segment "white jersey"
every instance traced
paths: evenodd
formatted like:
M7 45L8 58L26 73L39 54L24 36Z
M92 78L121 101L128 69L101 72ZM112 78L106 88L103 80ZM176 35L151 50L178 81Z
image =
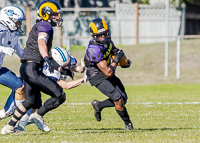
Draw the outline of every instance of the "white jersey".
M52 73L49 72L49 67L45 64L43 68L43 73L47 76L55 78L58 80L61 80L65 81L68 77L69 76L65 75L62 74L58 71L54 69L54 72ZM71 67L74 66L76 66L77 62L75 58L72 56L70 56L71 61L70 59L71 64L70 62Z
M0 46L13 48L15 50L17 55L21 58L22 54L23 54L23 50L19 45L18 41L19 35L17 31L15 31L11 32L8 27L7 27L2 24L0 24ZM3 58L4 60L5 54L1 52L0 52L0 69L1 69L3 62Z

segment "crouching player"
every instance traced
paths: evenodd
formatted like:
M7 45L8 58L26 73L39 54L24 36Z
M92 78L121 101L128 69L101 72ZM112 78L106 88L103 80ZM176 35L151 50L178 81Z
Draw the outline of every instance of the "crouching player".
M44 65L43 69L43 73L54 80L64 89L70 89L75 87L78 86L84 82L84 78L79 79L68 82L65 81L68 76L69 76L73 79L74 74L73 71L76 72L80 72L80 73L84 72L85 68L81 66L76 66L77 62L75 58L69 55L66 50L60 47L54 47L50 52L50 57L52 57L60 67L60 71L54 70L54 73L50 73L48 69L48 66ZM35 123L39 129L45 132L51 131L44 121L40 122L37 121L37 119L33 118L30 120L29 118L30 114L36 111L35 109L36 109L40 108L42 104L41 97L39 98L37 104L33 110L33 108L27 111L27 112L21 119L17 124L15 128L16 130L20 130L25 131L24 128L26 126L32 123ZM0 112L0 119L4 119L12 115L13 115L15 108L25 99L20 100L20 102L16 102L15 97L15 91L12 91L9 97L8 98L6 103L4 107ZM25 97L23 93L25 92L21 93L22 97ZM40 119L43 120L43 119L44 118Z
M114 44L111 39L109 28L105 20L98 18L94 18L91 22L89 26L92 38L89 42L89 44L87 48L86 53L84 57L85 65L87 69L86 74L91 85L94 86L105 95L109 98L105 100L100 102L101 101L94 100L92 101L92 105L94 109L94 114L97 121L101 121L101 112L104 108L109 107L115 107L116 111L123 121L124 121L125 125L125 130L132 130L133 128L132 122L131 122L127 111L125 105L127 101L128 98L124 87L119 78L115 75L115 71L119 62L119 61L124 55L123 51L116 48ZM126 68L127 68L131 66L131 61L129 60L128 59L126 64L121 67ZM114 58L111 63L111 57L113 53L116 57Z

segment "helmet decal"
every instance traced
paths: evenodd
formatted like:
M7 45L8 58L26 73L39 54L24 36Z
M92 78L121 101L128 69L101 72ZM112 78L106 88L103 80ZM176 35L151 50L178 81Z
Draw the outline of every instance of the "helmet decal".
M96 23L91 22L90 25L89 25L94 33L98 33L98 29L95 24Z
M102 19L103 26L105 30L108 30L108 27L106 21Z
M66 59L64 53L57 47L54 48L59 52L62 57L63 61L66 62Z

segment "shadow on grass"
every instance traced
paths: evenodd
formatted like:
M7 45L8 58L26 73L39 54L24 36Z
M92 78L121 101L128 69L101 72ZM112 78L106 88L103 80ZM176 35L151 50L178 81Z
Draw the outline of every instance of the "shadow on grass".
M131 131L127 130L129 131L122 129L124 128L90 128L74 129L70 129L68 130L83 131L87 131L83 133L107 133L111 131L114 131L119 133L134 132L149 131L163 131L167 130L165 131L170 130L170 131L179 130L187 130L192 129L196 129L198 128L193 128L187 127L189 128L185 127L187 128L179 127L181 128L155 128L145 129L139 128L135 128Z

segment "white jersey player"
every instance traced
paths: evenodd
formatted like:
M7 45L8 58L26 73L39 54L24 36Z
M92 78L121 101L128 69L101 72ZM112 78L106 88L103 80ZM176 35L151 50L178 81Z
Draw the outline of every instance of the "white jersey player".
M24 86L22 79L17 77L14 73L5 67L2 67L3 61L3 60L6 54L12 57L14 52L21 58L22 54L23 54L23 50L19 45L18 41L19 35L17 31L19 30L23 31L23 21L25 21L25 14L19 7L12 5L4 7L1 11L0 22L0 76L0 84L1 84L11 89L12 89L15 99L16 105L24 99L23 88L23 84ZM0 112L0 120L2 114L5 114L5 112Z
M84 82L84 78L68 82L65 82L65 80L69 75L72 79L74 75L72 69L76 72L83 72L84 68L84 67L75 65L77 64L76 59L68 54L66 50L60 47L54 47L51 51L50 53L52 57L60 66L65 67L65 74L62 74L60 71L54 70L54 73L50 73L48 69L48 66L44 65L43 69L43 73L57 82L62 88L66 89L70 89L75 87L83 83ZM9 116L13 114L16 107L16 102L15 104L14 96L13 92L12 92L6 103L6 104L2 110L0 112L3 110L6 112L7 116L4 114L3 118L7 118ZM31 113L31 110L29 110L20 121L18 125L17 123L17 129L22 130L24 129L20 127L22 127L26 126L26 125L34 122L37 123L33 120L34 121L28 121L28 118ZM39 99L38 104L37 102L36 108L39 108L41 105L41 99ZM40 126L36 124L38 127L40 129L44 131L45 131L45 128ZM5 106L9 107L5 109Z

